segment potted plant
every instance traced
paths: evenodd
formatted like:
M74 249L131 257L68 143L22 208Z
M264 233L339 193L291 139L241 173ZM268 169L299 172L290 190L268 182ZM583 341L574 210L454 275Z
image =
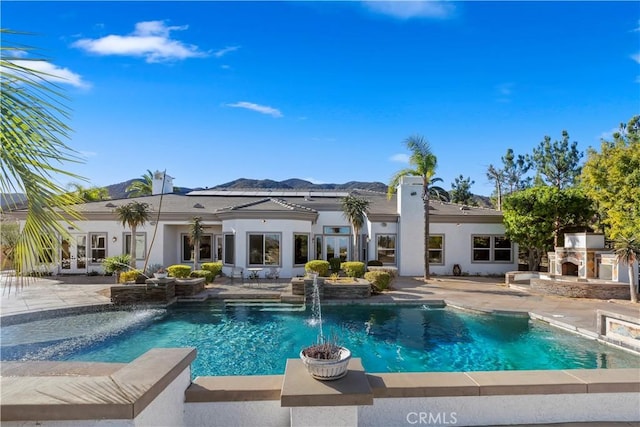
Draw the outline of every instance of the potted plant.
M157 270L157 271L153 273L155 279L166 279L168 275L168 274L167 270L163 267L162 267Z
M301 350L300 357L303 363L313 378L320 380L334 380L344 377L348 371L348 365L351 358L351 350L339 345L334 341L326 341L322 340L315 344Z

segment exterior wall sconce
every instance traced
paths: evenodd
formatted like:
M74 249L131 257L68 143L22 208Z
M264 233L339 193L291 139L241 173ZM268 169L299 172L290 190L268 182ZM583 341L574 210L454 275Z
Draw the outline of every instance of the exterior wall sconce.
M114 243L117 242L117 236L113 236L112 238L112 242Z
M417 194L417 192L415 191L413 191L409 194L412 196L418 195Z

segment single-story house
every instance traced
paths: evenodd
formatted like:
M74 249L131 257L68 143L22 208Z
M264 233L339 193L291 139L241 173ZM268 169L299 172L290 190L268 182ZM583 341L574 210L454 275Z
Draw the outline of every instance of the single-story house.
M173 194L172 177L157 172L152 196L86 203L78 207L85 218L69 228L72 238L61 242L58 261L52 268L54 274L101 272L103 258L128 252L131 244L131 232L119 222L113 209L134 200L146 203L151 207L151 220L136 230L137 266L142 268L146 255L150 264L193 264L193 247L189 240L189 223L195 217L201 217L206 233L201 242L199 262L222 261L224 273L229 274L233 267L252 268L279 268L281 277L292 277L304 274L304 265L308 260L338 257L344 260L379 260L385 265L397 267L399 276L421 276L424 270L423 242L424 224L421 177L404 177L390 201L386 194L372 191L258 190L223 190L217 189L193 191L185 195ZM430 267L432 274L450 275L457 264L463 274L477 275L500 274L518 269L518 253L516 245L506 238L501 212L491 209L432 201L430 208ZM370 208L359 236L361 254L352 254L353 228L343 215L341 201L348 193L370 200ZM24 220L25 212L16 211L17 218Z

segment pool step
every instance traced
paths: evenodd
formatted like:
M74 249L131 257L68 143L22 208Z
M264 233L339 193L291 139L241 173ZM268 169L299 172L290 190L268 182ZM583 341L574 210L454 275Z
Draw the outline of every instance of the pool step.
M293 303L281 302L278 300L268 300L260 299L262 300L239 299L224 299L225 307L244 307L260 309L260 311L304 311L306 308L304 304L298 303Z

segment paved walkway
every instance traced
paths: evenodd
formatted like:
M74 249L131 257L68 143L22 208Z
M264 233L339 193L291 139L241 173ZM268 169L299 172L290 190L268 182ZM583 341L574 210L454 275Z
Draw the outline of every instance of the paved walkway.
M570 298L537 294L529 291L509 288L498 278L472 277L435 277L426 284L419 278L401 277L394 282L392 290L365 300L371 303L382 303L444 301L449 305L491 312L532 312L548 320L592 334L596 333L596 310L601 309L640 318L640 304L633 304L629 301L615 300L608 301ZM4 316L39 311L110 303L109 292L113 279L108 277L68 276L60 280L42 279L33 279L21 287L14 284L9 288L7 278L0 277L2 292L0 303L0 315ZM220 298L278 297L282 294L290 294L291 288L287 280L283 279L276 283L269 282L253 283L231 283L228 278L218 279L204 291L211 297Z

